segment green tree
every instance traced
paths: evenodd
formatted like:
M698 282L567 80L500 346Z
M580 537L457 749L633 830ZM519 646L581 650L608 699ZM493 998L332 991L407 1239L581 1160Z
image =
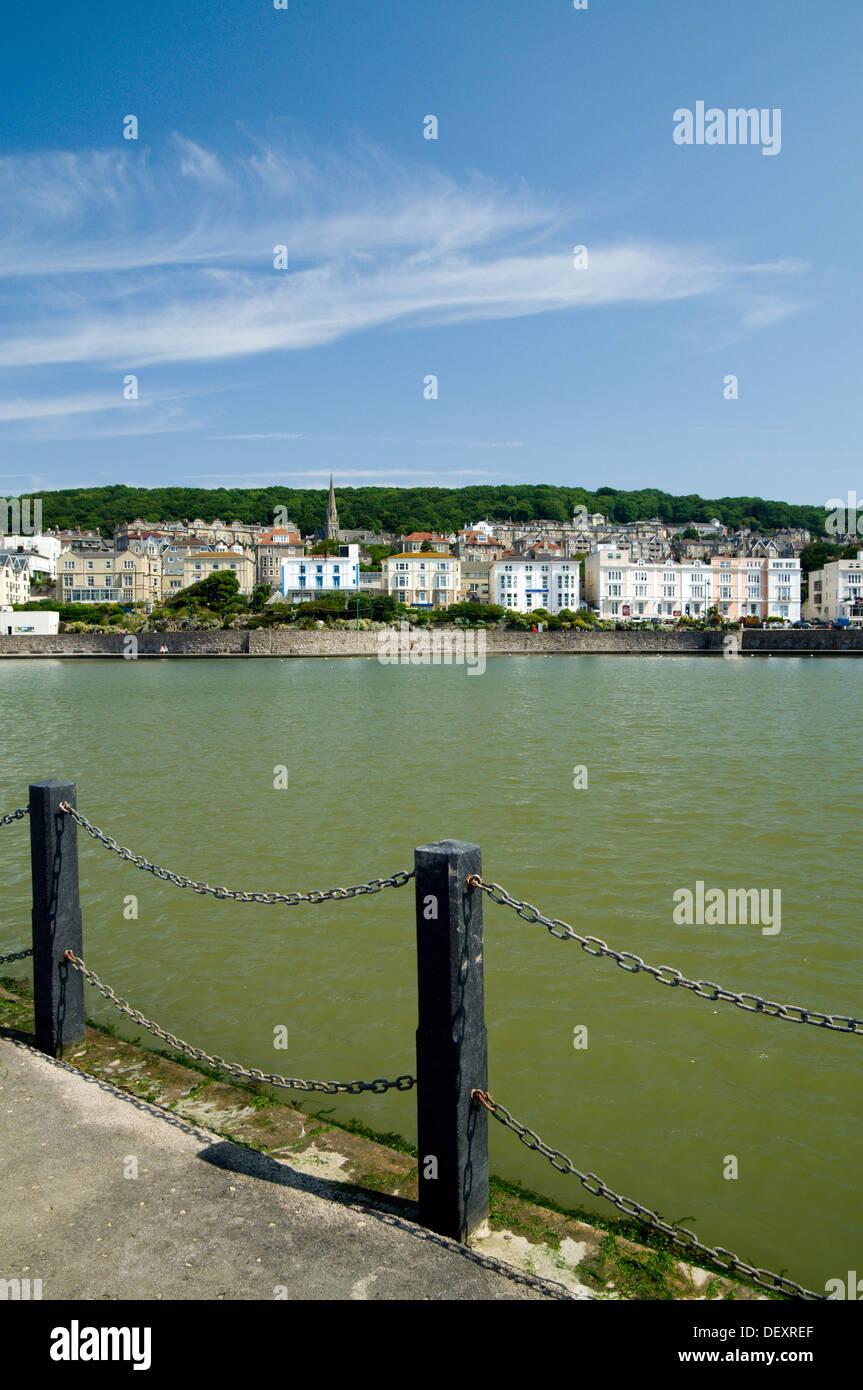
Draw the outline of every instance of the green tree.
M255 613L260 613L263 609L272 592L271 585L267 582L261 582L254 587L250 602L250 606Z
M189 601L196 601L218 613L239 601L242 607L247 606L240 592L237 575L231 570L219 570L171 596L170 607L182 607Z

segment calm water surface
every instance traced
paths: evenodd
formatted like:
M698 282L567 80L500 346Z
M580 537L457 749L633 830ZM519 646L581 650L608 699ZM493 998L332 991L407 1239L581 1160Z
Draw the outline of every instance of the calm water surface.
M77 782L79 809L135 852L208 883L258 890L328 888L412 867L413 846L449 836L481 843L485 876L611 944L727 987L861 1017L859 746L853 733L863 667L856 659L554 658L493 658L481 677L460 669L383 667L373 660L0 661L1 810L24 804L29 781L57 775ZM486 979L491 1085L497 1099L580 1166L716 1244L817 1287L861 1265L862 1039L760 1018L634 977L485 902ZM299 908L234 905L197 896L142 874L80 835L86 960L114 988L171 1031L226 1057L299 1076L346 1079L412 1072L416 1005L413 886L354 901ZM767 938L756 926L688 927L672 925L672 893L699 880L711 886L781 889L782 932ZM27 825L0 831L1 946L25 944L30 929ZM615 1214L493 1125L492 1169L560 1200ZM415 1137L413 1095L338 1097L330 1113ZM89 1013L119 1023L119 1016L90 990ZM273 1029L288 1026L289 1051L273 1050ZM588 767L589 789L573 790L573 767ZM124 898L138 895L138 921L123 916ZM573 1028L589 1029L588 1050L573 1048ZM273 789L277 766L288 767L289 790ZM724 1158L734 1154L738 1180L723 1179Z

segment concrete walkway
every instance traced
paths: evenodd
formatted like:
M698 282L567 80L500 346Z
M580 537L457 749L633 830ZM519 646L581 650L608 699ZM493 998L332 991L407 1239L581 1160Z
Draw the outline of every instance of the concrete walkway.
M295 1171L288 1164L228 1142L15 1041L0 1038L0 1278L41 1279L44 1300L106 1299L474 1300L573 1298L561 1286L542 1282L432 1234L403 1217L360 1203L331 1184Z

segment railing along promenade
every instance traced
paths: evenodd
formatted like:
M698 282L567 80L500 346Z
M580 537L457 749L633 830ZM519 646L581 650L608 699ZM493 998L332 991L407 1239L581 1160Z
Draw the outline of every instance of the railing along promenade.
M171 871L123 847L77 811L75 784L51 779L30 785L29 804L0 818L0 829L29 816L32 878L32 946L0 955L0 965L32 957L36 1046L56 1058L85 1035L84 982L88 982L125 1015L182 1054L230 1076L287 1089L331 1094L417 1090L419 1220L429 1229L464 1243L489 1214L488 1115L562 1173L574 1176L591 1195L609 1200L623 1214L663 1235L680 1252L770 1292L812 1301L826 1298L785 1276L752 1266L727 1249L705 1245L690 1229L667 1222L658 1213L616 1192L594 1173L585 1173L497 1102L488 1090L483 967L482 909L484 896L593 956L610 960L632 974L647 973L658 983L770 1018L846 1033L863 1034L863 1020L773 1001L690 978L670 966L651 966L635 953L616 950L595 936L586 936L482 878L480 846L450 839L416 848L413 868L353 886L303 892L254 892L215 887ZM77 828L125 861L169 883L224 901L292 906L342 900L405 886L414 879L418 984L416 1074L368 1080L330 1081L289 1078L214 1056L167 1031L121 998L85 964L79 889Z

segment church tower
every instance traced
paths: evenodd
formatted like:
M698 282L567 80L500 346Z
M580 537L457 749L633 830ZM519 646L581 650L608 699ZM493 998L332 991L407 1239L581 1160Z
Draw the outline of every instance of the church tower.
M331 474L326 517L325 534L324 538L328 540L338 540L339 536L339 522L334 491L333 478Z

